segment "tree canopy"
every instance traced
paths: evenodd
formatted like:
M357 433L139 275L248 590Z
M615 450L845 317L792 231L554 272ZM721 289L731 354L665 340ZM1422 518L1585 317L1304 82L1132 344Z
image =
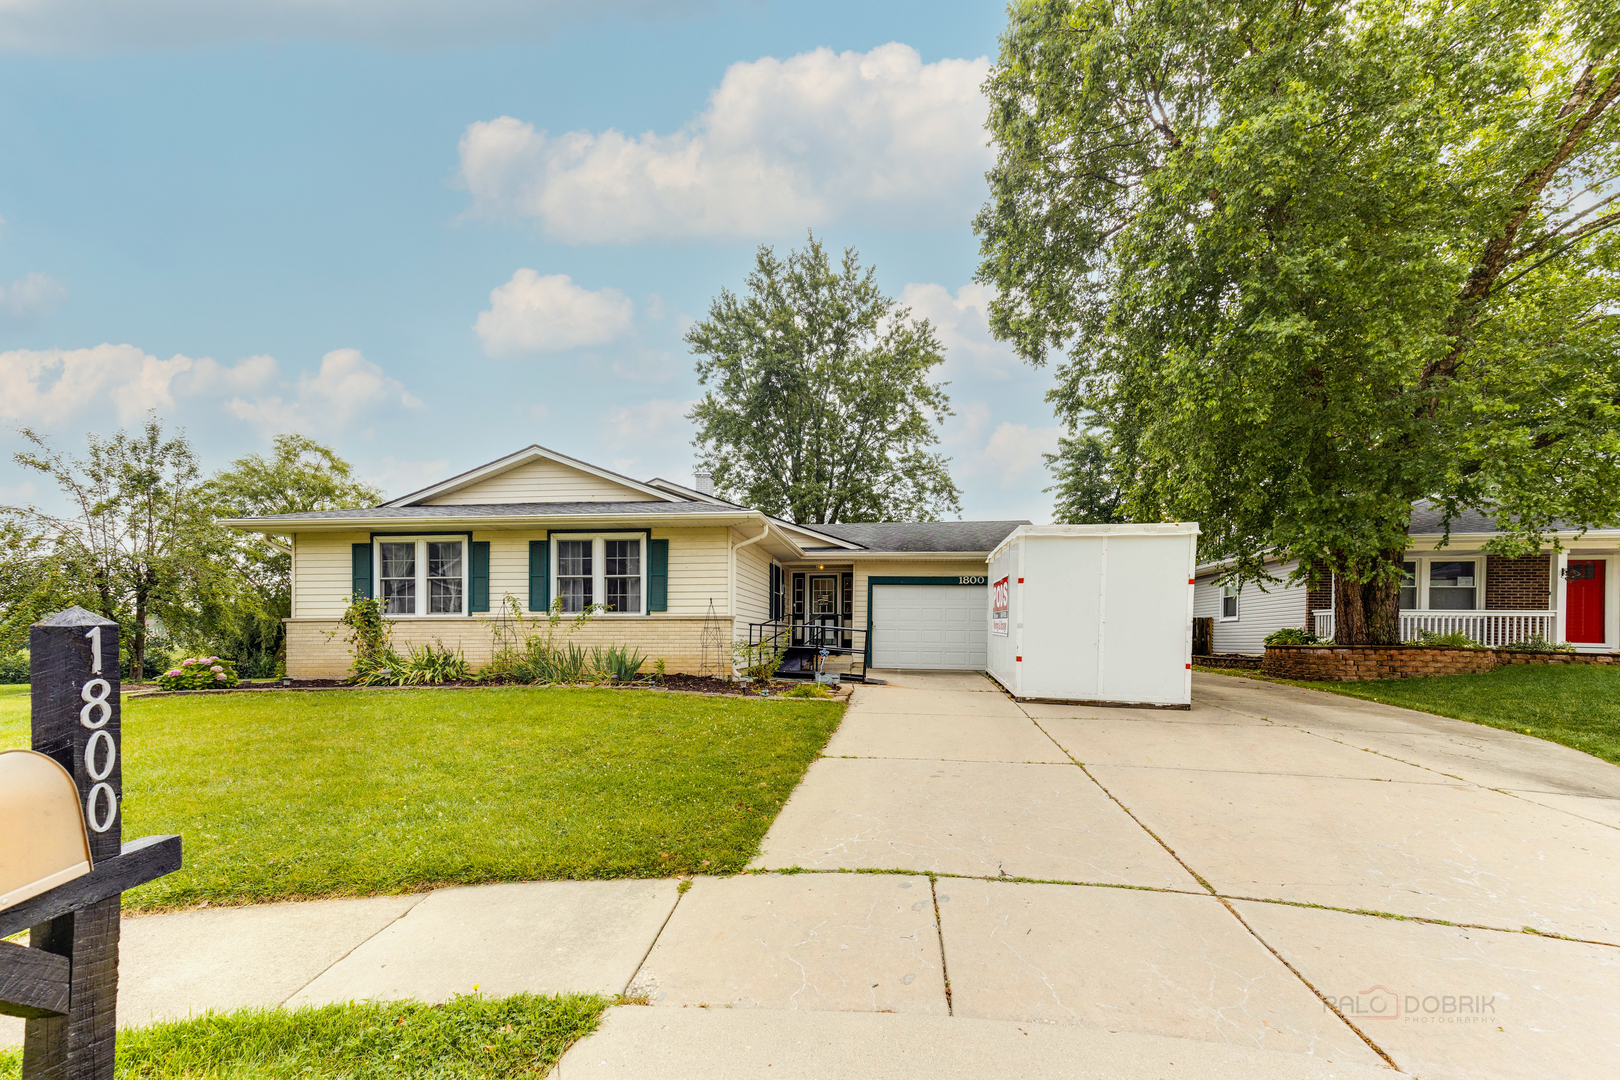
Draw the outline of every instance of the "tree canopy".
M1113 523L1121 521L1121 494L1118 479L1114 476L1108 440L1093 431L1080 431L1070 436L1060 438L1058 453L1043 455L1047 466L1053 473L1056 483L1045 491L1055 494L1053 522L1061 524Z
M725 290L712 302L708 319L693 326L684 337L698 359L697 375L709 389L688 416L696 422L701 466L712 474L718 494L800 523L936 519L942 512L960 512L959 493L942 454L930 449L938 443L937 424L951 412L943 383L929 381L934 368L944 360L940 344L927 320L915 320L877 287L874 268L862 268L852 248L836 268L813 234L805 247L780 260L769 247L760 246L744 297Z
M1566 0L1442 0L1350 2L1027 0L1016 3L987 87L996 160L991 198L976 220L984 255L979 279L998 287L992 327L1035 364L1063 351L1054 401L1069 423L1105 431L1129 518L1199 520L1204 559L1235 559L1237 578L1262 577L1267 555L1300 560L1300 574L1333 570L1340 641L1391 641L1397 633L1399 561L1414 500L1430 498L1450 517L1470 507L1496 514L1506 531L1494 550L1534 550L1560 520L1598 526L1620 520L1620 237L1619 7Z

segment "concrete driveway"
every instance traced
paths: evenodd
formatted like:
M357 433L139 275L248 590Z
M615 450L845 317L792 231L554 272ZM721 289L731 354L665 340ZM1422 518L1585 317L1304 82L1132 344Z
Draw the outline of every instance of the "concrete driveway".
M697 881L677 904L629 989L650 995L655 1009L621 1008L564 1059L562 1075L882 1075L1310 1076L1549 1077L1613 1076L1620 1039L1620 768L1550 743L1442 718L1240 678L1199 675L1191 712L1017 704L980 676L890 674L888 686L860 688L845 721L770 831L756 866L776 873Z

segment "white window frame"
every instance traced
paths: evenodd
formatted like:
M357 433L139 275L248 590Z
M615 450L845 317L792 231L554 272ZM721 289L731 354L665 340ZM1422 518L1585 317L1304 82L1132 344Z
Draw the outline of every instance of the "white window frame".
M393 619L423 618L428 619L461 619L470 616L470 566L471 544L468 534L423 534L395 536L374 536L372 542L373 594L380 604L384 603L382 583L383 560L381 548L383 544L412 543L416 544L415 573L417 611L410 613L385 613L385 617ZM428 566L426 545L431 542L452 542L461 544L461 592L462 610L458 612L432 613L421 610L428 602Z
M1488 561L1486 555L1474 552L1456 553L1440 553L1419 555L1410 553L1403 555L1402 562L1416 562L1416 579L1418 590L1418 608L1409 610L1428 612L1434 610L1430 605L1430 564L1434 562L1450 562L1471 561L1475 564L1474 607L1469 609L1437 609L1441 611L1485 611L1486 589L1486 569Z
M1241 616L1241 585L1228 583L1220 586L1219 600L1221 606L1218 621L1223 622L1232 622L1239 621ZM1225 600L1229 597L1234 600L1234 614L1229 616L1225 614Z
M603 605L606 597L606 566L605 545L608 540L636 540L640 546L640 601L642 610L635 612L610 612L602 609L594 613L595 617L621 619L647 617L649 601L650 542L647 532L615 532L589 533L568 531L561 533L552 533L549 539L549 587L551 596L560 598L559 577L559 543L566 541L588 541L592 543L592 589L593 605Z

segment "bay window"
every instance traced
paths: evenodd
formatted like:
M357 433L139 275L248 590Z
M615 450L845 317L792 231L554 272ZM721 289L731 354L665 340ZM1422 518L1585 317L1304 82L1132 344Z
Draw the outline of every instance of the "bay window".
M647 581L646 534L609 534L590 536L553 534L554 595L560 599L563 612L576 613L599 604L603 613L617 615L641 615L646 613Z
M384 613L390 615L463 615L467 613L468 565L465 539L432 537L410 538L375 539L374 564L377 568L377 596L381 599Z

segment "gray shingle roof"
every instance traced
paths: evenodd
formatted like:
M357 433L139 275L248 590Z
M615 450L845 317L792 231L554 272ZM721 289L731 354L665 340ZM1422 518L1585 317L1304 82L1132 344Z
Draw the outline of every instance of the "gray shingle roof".
M649 500L620 502L580 502L429 505L332 510L258 517L246 520L269 522L281 520L409 519L427 519L453 517L531 517L595 515L600 516L618 516L735 513L729 506L698 502L666 502Z
M900 552L990 552L1018 526L1032 524L1026 520L1013 521L959 521L955 522L815 524L805 527L861 545L868 550Z
M1440 508L1427 499L1414 501L1412 516L1408 530L1410 534L1426 535L1444 533L1445 526ZM1462 512L1451 521L1452 535L1488 534L1501 531L1495 516L1478 510L1469 509ZM1558 519L1551 528L1558 531L1571 531L1581 527Z

